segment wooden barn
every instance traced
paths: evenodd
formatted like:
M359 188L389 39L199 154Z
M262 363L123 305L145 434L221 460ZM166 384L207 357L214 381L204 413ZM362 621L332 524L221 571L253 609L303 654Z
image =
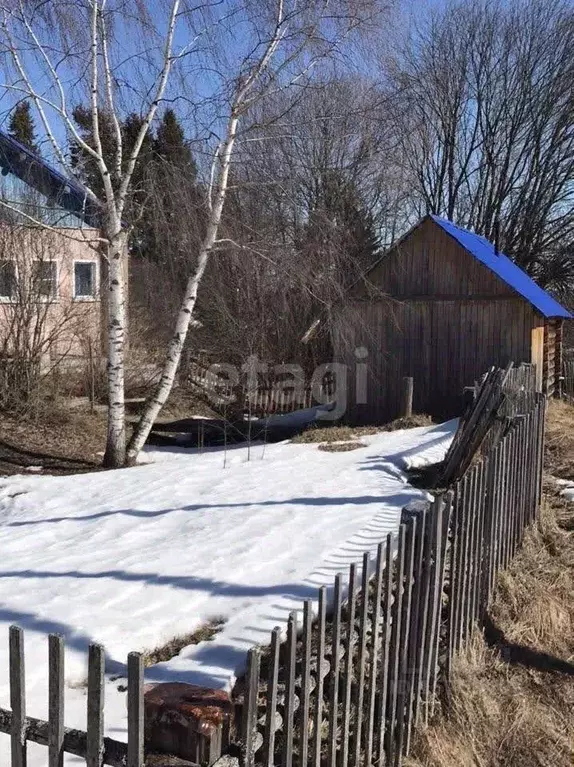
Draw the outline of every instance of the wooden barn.
M428 215L390 249L351 290L347 301L333 310L331 327L336 361L349 365L348 418L354 423L385 422L400 414L404 376L414 377L414 411L446 418L460 412L464 387L470 385L492 365L505 366L509 361L536 363L537 388L551 396L557 389L561 372L563 322L572 316L514 263L485 239L436 216Z

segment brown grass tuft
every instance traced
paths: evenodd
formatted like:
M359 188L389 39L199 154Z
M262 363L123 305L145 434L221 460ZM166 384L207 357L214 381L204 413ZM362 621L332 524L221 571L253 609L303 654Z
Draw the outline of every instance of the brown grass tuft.
M500 576L491 615L494 632L487 632L491 646L487 645L483 634L477 631L464 652L456 660L448 700L443 701L430 725L416 732L411 755L404 763L410 767L563 767L570 767L574 762L574 610L574 535L564 523L565 518L574 519L574 504L566 502L555 492L548 492L544 500L539 527L527 532L524 544L509 570Z
M330 426L322 428L312 427L293 438L291 442L300 443L323 443L352 441L360 437L398 430L432 425L432 419L426 414L415 414L408 418L399 418L387 424L375 426L361 426L357 427L345 426Z
M190 645L195 645L201 642L212 640L215 635L221 631L226 619L222 617L214 617L194 631L190 633L174 637L162 645L143 653L144 666L147 668L161 662L166 662L179 654L182 649Z
M346 442L331 442L319 444L318 447L319 450L327 452L346 452L354 450L366 446L365 443L360 442L356 441L350 441Z

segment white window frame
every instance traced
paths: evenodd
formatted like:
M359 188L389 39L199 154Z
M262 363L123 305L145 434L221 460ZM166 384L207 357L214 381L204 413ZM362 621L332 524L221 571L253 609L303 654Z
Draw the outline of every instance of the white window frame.
M16 289L16 295L10 296L0 296L0 304L13 304L18 302L18 292ZM1 258L0 261L11 261L14 265L14 278L17 289L17 284L19 275L18 266L16 259L12 258Z
M84 302L94 302L98 300L99 296L99 264L97 259L74 259L72 263L72 297L73 301ZM94 268L94 294L91 296L80 296L76 294L76 282L75 267L76 263L86 263L93 264Z
M39 295L35 297L35 301L44 303L51 302L58 302L60 298L60 265L58 260L51 258L53 259L32 259L31 265L32 271L34 267L34 264L41 263L55 263L55 289L54 293L48 296L46 295ZM33 273L31 276L33 280Z

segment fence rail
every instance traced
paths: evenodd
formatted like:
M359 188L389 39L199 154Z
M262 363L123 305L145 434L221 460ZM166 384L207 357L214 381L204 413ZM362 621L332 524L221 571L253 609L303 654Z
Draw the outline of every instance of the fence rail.
M503 419L504 428L486 455L482 455L449 491L437 494L429 506L405 509L398 533L379 545L375 564L366 553L361 564L351 566L346 582L338 574L330 591L331 613L326 621L327 592L324 587L318 591L318 619L311 623L312 601L304 602L302 632L295 612L290 615L286 642L279 644L280 629L274 629L269 649L250 649L242 711L241 763L247 767L281 765L285 767L354 767L359 764L400 765L403 755L408 754L414 725L429 718L438 683L448 683L455 654L461 650L473 627L485 616L495 587L497 572L507 567L523 539L525 528L535 519L541 498L544 433L545 396L531 393L529 408L512 418ZM349 593L343 602L344 584Z
M101 767L106 764L115 767L144 767L143 696L143 661L140 653L129 653L127 666L128 738L127 744L104 736L104 685L105 653L101 645L90 645L88 661L87 714L87 730L83 731L64 727L64 639L58 635L50 635L48 639L49 661L48 667L49 683L48 722L26 715L24 634L21 628L12 625L9 631L9 654L10 710L0 708L0 731L11 736L11 767L25 767L27 763L27 743L31 742L47 747L47 767L61 767L64 753L71 754L85 759L87 767Z

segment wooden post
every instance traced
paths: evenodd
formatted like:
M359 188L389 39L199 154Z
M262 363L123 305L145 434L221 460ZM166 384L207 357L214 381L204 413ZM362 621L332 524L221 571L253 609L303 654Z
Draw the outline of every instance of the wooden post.
M413 408L413 397L414 381L413 377L403 377L403 398L401 412L401 416L408 418L412 416Z
M49 757L48 762L50 767L61 767L63 763L64 717L64 642L62 636L51 634L49 638L49 734L48 739Z
M26 741L26 712L25 689L24 640L22 629L16 626L11 626L9 630L9 664L10 686L10 704L12 712L11 733L11 767L25 767L27 754Z
M128 654L128 735L127 758L127 767L143 767L144 761L144 720L143 697L143 659L140 653L132 652Z

